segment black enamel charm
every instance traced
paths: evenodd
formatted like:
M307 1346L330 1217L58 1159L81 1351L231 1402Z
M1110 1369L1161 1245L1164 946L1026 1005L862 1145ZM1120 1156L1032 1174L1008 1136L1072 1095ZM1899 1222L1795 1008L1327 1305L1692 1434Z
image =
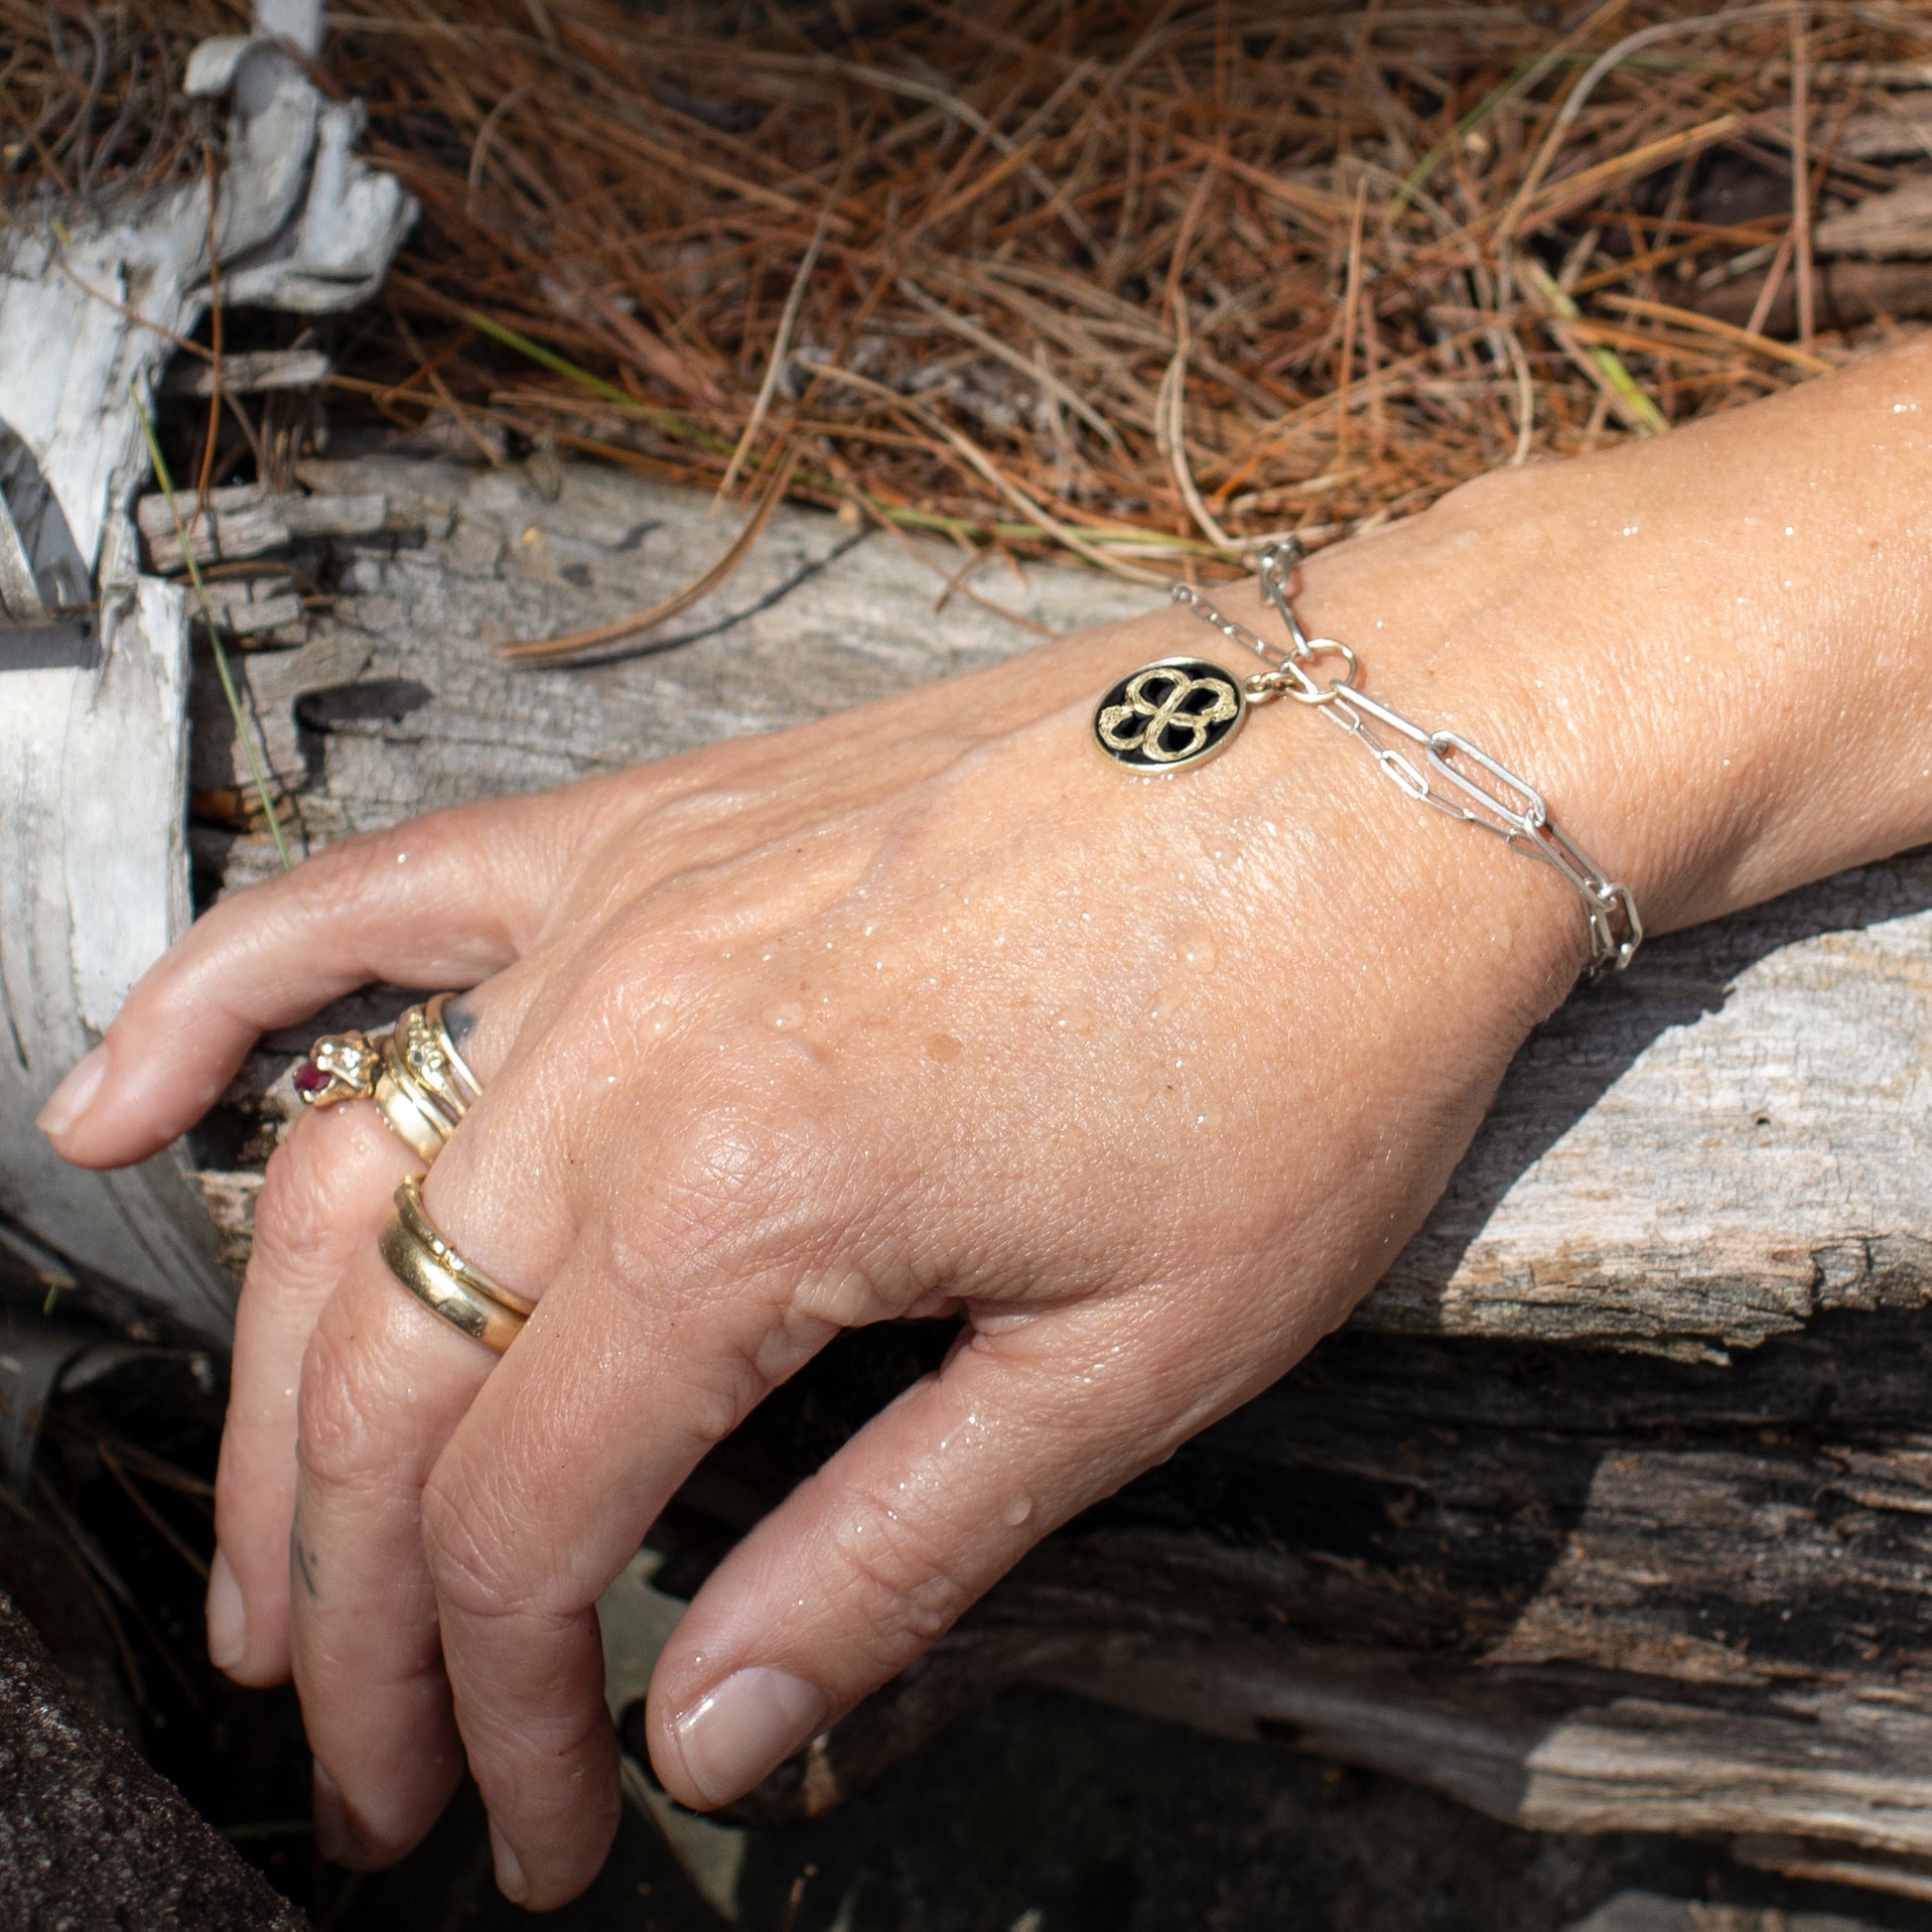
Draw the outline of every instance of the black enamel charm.
M1173 657L1146 665L1108 689L1092 720L1095 740L1108 757L1128 768L1145 771L1171 771L1200 762L1218 753L1237 733L1248 706L1240 680L1211 663L1189 657Z

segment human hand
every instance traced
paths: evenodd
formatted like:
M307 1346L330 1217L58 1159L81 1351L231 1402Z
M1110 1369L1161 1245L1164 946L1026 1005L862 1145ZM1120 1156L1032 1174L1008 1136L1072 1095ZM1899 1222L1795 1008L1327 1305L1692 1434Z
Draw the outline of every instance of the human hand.
M1342 738L1285 704L1261 714L1217 763L1157 781L1128 778L1087 743L1094 698L1126 669L1173 651L1228 658L1195 621L1170 611L857 714L543 796L446 814L345 846L218 908L139 986L106 1041L87 1104L53 1122L64 1153L102 1166L161 1147L215 1097L252 1037L368 979L469 986L467 1051L488 1084L425 1184L430 1211L466 1253L541 1306L500 1364L401 1294L372 1249L396 1179L418 1165L365 1106L306 1118L272 1164L240 1317L216 1527L239 1599L210 1618L217 1647L248 1682L295 1670L319 1760L319 1822L357 1863L394 1858L428 1829L468 1754L491 1813L506 1890L548 1905L586 1883L608 1844L617 1795L592 1605L702 1451L839 1327L913 1314L958 1315L962 1344L752 1533L707 1583L657 1669L648 1711L654 1763L673 1796L700 1806L730 1799L907 1661L1041 1535L1278 1376L1370 1286L1433 1202L1525 1031L1563 992L1584 954L1581 913L1550 875L1402 799ZM1572 555L1585 515L1546 472L1483 487L1310 568L1309 621L1361 646L1371 688L1414 715L1458 728L1540 781L1583 844L1625 872L1654 925L1716 909L1800 862L1764 838L1785 774L1769 758L1749 784L1683 787L1657 811L1676 725L1607 673L1629 633L1608 574L1591 579ZM1657 466L1610 482L1655 505Z

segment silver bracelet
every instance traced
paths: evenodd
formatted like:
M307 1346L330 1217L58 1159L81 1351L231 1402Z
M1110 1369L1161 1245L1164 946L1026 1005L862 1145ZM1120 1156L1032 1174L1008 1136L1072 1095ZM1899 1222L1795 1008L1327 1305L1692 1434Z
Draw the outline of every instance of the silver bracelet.
M1587 916L1590 953L1587 973L1626 969L1644 937L1641 919L1628 888L1610 880L1553 821L1538 790L1457 733L1426 730L1356 689L1359 663L1352 648L1331 638L1308 636L1291 607L1288 580L1305 552L1292 536L1262 552L1258 573L1263 596L1287 627L1291 643L1283 650L1227 617L1192 587L1175 583L1171 595L1230 640L1251 649L1269 668L1243 679L1203 660L1182 656L1159 660L1118 681L1102 698L1092 720L1096 743L1114 762L1143 773L1172 771L1202 762L1231 743L1250 706L1286 696L1315 708L1368 749L1380 770L1410 798L1502 839L1513 851L1553 867L1578 893ZM1502 795L1449 762L1451 757L1463 759L1501 789ZM1311 671L1322 659L1334 660L1341 674L1318 683ZM1377 728L1420 749L1418 758L1388 743Z

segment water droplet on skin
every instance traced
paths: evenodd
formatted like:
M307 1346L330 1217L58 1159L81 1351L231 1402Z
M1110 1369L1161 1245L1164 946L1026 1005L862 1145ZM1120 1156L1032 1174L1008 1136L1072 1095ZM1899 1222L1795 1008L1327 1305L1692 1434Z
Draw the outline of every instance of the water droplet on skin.
M1209 1102L1195 1117L1196 1127L1210 1133L1218 1131L1223 1123L1223 1115L1219 1105Z
M943 1033L935 1033L927 1036L923 1047L927 1056L941 1063L949 1063L957 1059L963 1050L961 1042L956 1038Z
M1492 943L1501 951L1507 952L1513 945L1513 930L1508 924L1498 926L1492 933Z
M1157 1025L1167 1022L1185 1005L1188 995L1188 989L1179 985L1170 985L1159 992L1150 1014L1150 1020Z
M1178 948L1181 960L1192 969L1204 973L1213 971L1217 961L1217 949L1212 935L1204 930L1197 930L1182 935Z
M765 1021L773 1030L782 1032L794 1031L804 1023L805 1009L799 1002L787 1001L767 1009L763 1017Z
M1083 1008L1069 1007L1060 1010L1053 1015L1052 1024L1057 1030L1074 1034L1084 1034L1090 1030L1093 1016Z
M1034 1505L1031 1498L1023 1494L1015 1497L1007 1503L1003 1511L1003 1520L1009 1527L1018 1527L1027 1522L1033 1513Z

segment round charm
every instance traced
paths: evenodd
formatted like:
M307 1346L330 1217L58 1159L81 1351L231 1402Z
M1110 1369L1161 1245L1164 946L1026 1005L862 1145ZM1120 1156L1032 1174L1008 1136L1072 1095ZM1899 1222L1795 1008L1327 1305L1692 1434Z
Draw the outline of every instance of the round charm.
M1168 771L1198 763L1220 751L1236 735L1248 707L1240 680L1212 663L1185 656L1163 659L1143 667L1114 685L1103 697L1093 719L1094 736L1101 749L1118 763L1142 771Z

